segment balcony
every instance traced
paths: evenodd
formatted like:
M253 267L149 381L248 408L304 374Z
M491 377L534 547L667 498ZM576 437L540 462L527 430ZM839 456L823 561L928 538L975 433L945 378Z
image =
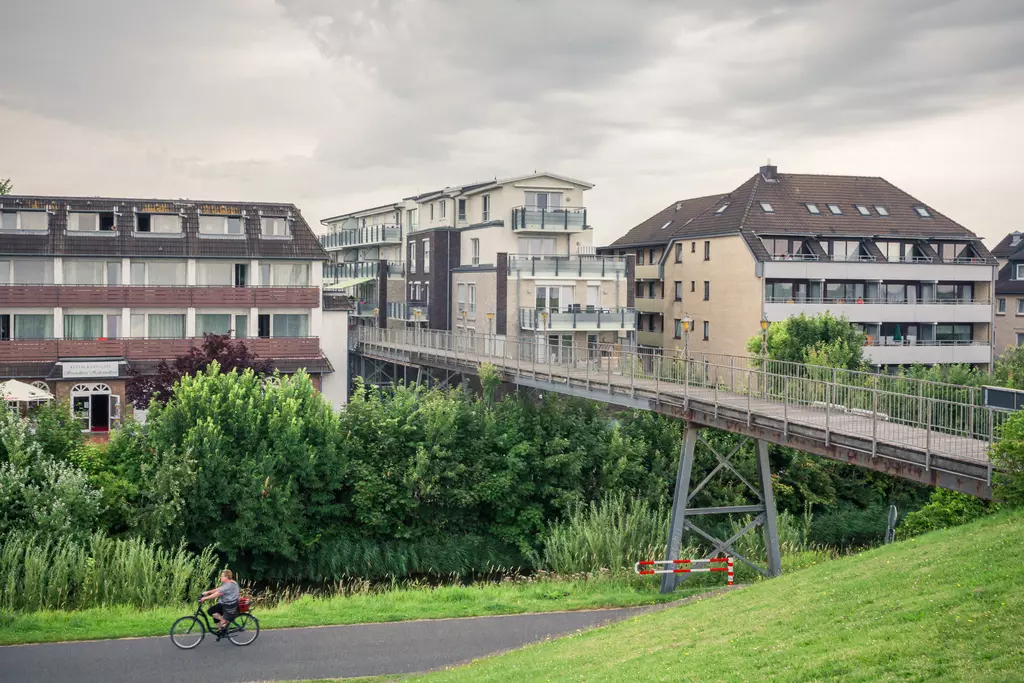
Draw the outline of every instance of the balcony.
M636 308L598 308L574 306L572 310L551 311L546 309L520 308L519 315L520 329L553 332L580 330L594 331L599 330L636 330Z
M130 361L165 360L186 354L193 347L202 344L202 338L188 339L148 339L44 340L0 340L0 362L53 361L59 358L124 358ZM315 337L290 337L286 338L266 338L242 340L250 351L266 359L287 358L315 358L320 356L319 339Z
M925 365L946 364L988 364L992 356L991 345L986 342L962 341L932 341L906 340L886 343L876 340L864 348L864 355L871 364L892 366L901 365L908 366L918 362Z
M265 305L316 308L319 304L319 289L315 287L242 287L220 286L130 286L54 285L0 285L0 305L13 308L22 307L173 307L178 308L224 306L240 306L251 307Z
M769 320L782 320L802 313L811 316L828 311L837 316L846 316L851 322L866 323L932 323L936 322L951 323L990 323L992 310L990 302L982 299L964 300L934 300L906 303L875 299L823 299L816 301L797 302L791 299L787 300L770 299L764 303L765 312Z
M635 307L637 311L641 313L660 314L664 313L665 302L664 298L647 298L635 297Z
M358 261L323 265L323 279L325 284L348 286L359 284L359 282L350 282L346 285L347 281L362 281L378 278L380 267L380 261ZM405 266L404 262L387 261L387 278L403 278L405 273Z
M591 228L587 225L586 214L586 209L581 207L567 208L556 208L521 206L512 209L512 227L515 232L564 233L581 232Z
M319 240L322 246L328 251L378 245L397 245L402 243L402 226L395 224L387 224L360 228L346 229L320 236Z
M429 313L427 303L389 302L387 309L388 318L410 322L424 323L429 321Z
M945 263L925 261L908 262L811 260L772 260L759 265L763 270L762 276L768 279L795 280L920 281L991 282L995 267L986 264L968 263Z
M637 332L637 344L641 346L654 347L662 347L664 343L664 332L660 331L653 332L641 330Z
M509 271L524 278L544 277L542 278L561 277L580 279L585 278L625 278L626 266L626 257L586 255L571 256L553 255L509 255Z
M656 264L638 265L635 268L635 278L638 280L661 280L660 268L660 264L654 263Z

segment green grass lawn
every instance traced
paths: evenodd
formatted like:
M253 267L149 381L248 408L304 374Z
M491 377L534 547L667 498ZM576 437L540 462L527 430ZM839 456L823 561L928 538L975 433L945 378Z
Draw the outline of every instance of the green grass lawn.
M998 514L973 524L928 535L812 567L738 591L481 660L460 668L400 679L410 681L764 681L1024 681L1024 511Z
M270 608L253 609L263 628L275 628L347 624L604 608L656 604L687 595L662 596L657 593L657 581L628 577L598 577L585 580L543 580L429 588L425 587L361 593L346 597L319 598L305 597ZM45 611L29 613L0 612L0 645L159 635L167 634L173 621L193 608L183 606L140 611L122 606L72 611Z

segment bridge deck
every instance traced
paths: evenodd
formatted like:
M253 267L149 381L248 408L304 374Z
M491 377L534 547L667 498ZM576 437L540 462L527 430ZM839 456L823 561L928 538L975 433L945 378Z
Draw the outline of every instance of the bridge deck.
M475 344L461 346L456 340L438 343L436 335L426 342L392 331L378 331L378 338L360 342L363 355L385 361L475 373L481 363L491 363L511 382L541 390L577 395L607 403L657 411L708 426L718 427L914 480L987 497L991 497L990 441L971 429L968 437L963 430L924 427L875 410L852 409L843 386L822 392L820 387L797 386L802 380L770 375L748 365L724 367L688 360L684 374L667 377L657 370L653 375L631 360L625 363L622 357L565 363L524 360L519 353L508 353L510 344L495 344L484 349ZM979 411L988 415L990 429L993 417L990 410L974 406L962 414L983 424L986 418L973 415ZM907 402L931 402L948 410L947 402L909 396ZM876 407L880 397L870 395L871 389L857 388L869 397L859 396L860 403L872 398ZM896 413L901 410L888 395L884 401ZM691 371L691 365L701 366L703 372ZM927 406L929 421L934 408Z

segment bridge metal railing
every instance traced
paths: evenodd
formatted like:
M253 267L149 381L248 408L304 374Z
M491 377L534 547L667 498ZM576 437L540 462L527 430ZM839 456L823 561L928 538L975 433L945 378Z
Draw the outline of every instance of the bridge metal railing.
M854 371L746 356L698 353L684 357L682 352L646 348L636 349L617 344L550 344L546 338L511 338L481 334L460 334L434 330L403 328L366 330L361 342L382 352L412 353L470 366L487 361L512 374L597 391L652 399L665 404L684 404L691 399L712 401L715 406L728 406L781 418L784 424L804 424L824 428L826 441L832 432L851 434L870 441L873 456L879 442L924 451L926 459L935 454L957 459L988 463L988 450L998 438L1000 427L1011 412L983 405L982 389L883 374Z

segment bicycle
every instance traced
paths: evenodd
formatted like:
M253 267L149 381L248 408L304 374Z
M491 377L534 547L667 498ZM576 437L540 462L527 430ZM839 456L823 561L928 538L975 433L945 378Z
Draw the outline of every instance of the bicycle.
M255 641L259 634L259 622L257 618L247 611L240 611L229 622L225 633L221 634L219 629L211 627L211 618L203 608L201 600L197 602L197 609L195 614L182 617L176 620L172 626L170 632L171 639L175 646L181 649L192 649L198 646L203 640L207 632L217 634L217 641L226 636L232 643L238 646L246 646ZM238 602L241 609L244 599L247 610L248 598L243 598Z

